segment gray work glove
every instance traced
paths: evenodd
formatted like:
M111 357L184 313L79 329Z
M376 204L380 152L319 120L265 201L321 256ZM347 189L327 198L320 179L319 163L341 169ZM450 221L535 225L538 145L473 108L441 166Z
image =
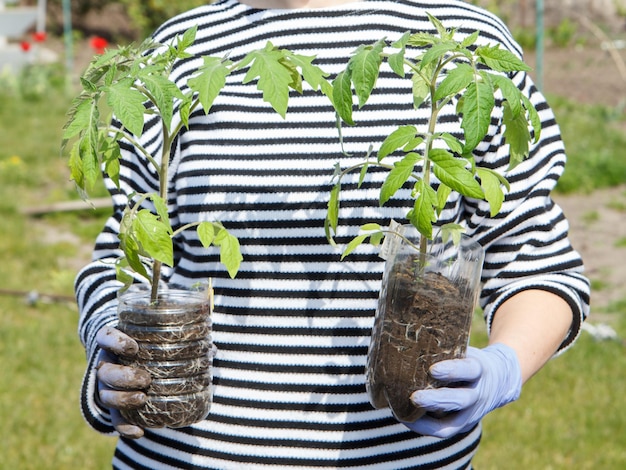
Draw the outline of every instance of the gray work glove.
M97 367L98 390L99 398L103 405L109 408L113 426L121 436L134 439L144 436L144 429L128 422L120 415L120 410L139 408L146 402L147 397L144 391L150 385L151 379L150 374L144 370L119 364L118 356L131 357L137 353L138 347L137 342L116 328L106 326L97 331L96 340L103 352Z

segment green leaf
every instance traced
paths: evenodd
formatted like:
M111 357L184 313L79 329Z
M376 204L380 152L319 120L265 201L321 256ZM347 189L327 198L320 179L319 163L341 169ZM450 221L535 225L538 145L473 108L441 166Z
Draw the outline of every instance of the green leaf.
M407 44L416 47L421 48L429 46L438 42L440 42L440 38L430 33L422 32L412 33L407 43Z
M222 59L214 57L203 57L204 64L198 70L197 74L188 80L188 85L194 92L198 93L198 98L203 109L208 114L215 99L225 85L227 76L229 75L230 71L226 63Z
M538 113L536 109L530 100L526 96L522 95L522 100L527 111L528 115L528 119L532 126L534 134L534 143L538 142L541 134L542 126L541 120Z
M92 125L92 120L94 117L94 113L97 113L97 108L95 108L94 103L97 97L94 97L93 100L82 100L76 103L74 107L70 111L70 117L64 127L63 139L70 139L77 136L87 128Z
M170 227L165 224L160 218L146 209L137 212L132 224L133 231L141 248L146 255L169 266L173 266L173 246L170 234Z
M232 235L225 229L221 228L215 237L213 243L220 248L220 261L226 268L231 278L235 277L239 269L241 263L243 259L238 239Z
M146 278L150 279L145 267L142 262L140 256L140 252L141 248L134 236L133 223L130 208L127 207L125 210L121 220L119 233L120 247L124 254L126 262L133 271Z
M399 127L386 137L382 143L377 155L378 163L385 157L402 147L406 145L415 138L417 131L416 127L411 125L405 125Z
M288 103L290 85L293 80L290 69L283 64L283 53L268 42L264 49L251 52L248 57L252 59L251 65L242 82L246 84L258 78L257 87L262 93L264 101L268 102L279 115L284 118L286 114Z
M515 116L512 113L508 102L504 102L503 123L505 126L504 135L506 143L509 144L509 153L510 157L509 168L513 168L527 157L529 153L529 143L531 138L525 114L520 113Z
M461 141L452 135L448 133L442 133L437 137L445 142L450 150L458 154L463 154L463 145Z
M140 75L140 79L150 94L151 100L158 110L166 129L170 130L173 116L173 107L175 98L182 99L183 95L179 88L167 78L161 75ZM144 110L141 111L143 115Z
M465 233L465 229L462 225L453 223L449 223L441 226L442 241L443 240L445 244L451 237L454 245L456 246L460 245L462 234Z
M197 31L197 25L195 25L184 32L182 36L179 35L177 39L177 47L180 52L183 52L195 42Z
M402 37L390 45L394 48L399 49L399 51L390 55L387 60L390 67L397 76L403 77L405 76L404 63L406 50L406 46L410 37L410 32L405 32Z
M370 235L368 234L360 234L351 240L346 247L343 252L341 256L341 261L351 253L367 239Z
M448 34L448 32L439 19L434 16L428 12L426 12L430 22L431 22L437 31L440 37L445 38Z
M414 73L411 77L412 84L413 104L416 109L420 107L425 101L430 94L430 85L428 81L424 78L423 74Z
M173 231L170 223L168 209L167 205L163 198L156 194L151 194L150 197L155 207L157 214L161 220L163 224L167 227L169 236Z
M205 248L208 248L212 244L215 237L215 229L213 224L205 221L200 223L197 227L197 233L200 241Z
M508 182L499 173L487 168L478 168L477 173L480 179L480 183L484 193L484 197L490 206L490 214L492 218L499 213L504 199L504 192L502 188L503 178L508 188Z
M120 163L121 154L118 140L114 138L111 139L105 139L101 140L101 147L100 151L104 165L104 171L119 189Z
M437 189L437 203L436 205L437 211L438 216L444 208L447 201L452 191L450 187L444 184L440 184Z
M433 163L433 174L444 184L463 195L475 198L483 198L483 192L478 182L471 171L466 168L463 162L444 149L432 149L428 156Z
M313 90L321 89L323 92L328 83L326 79L329 75L329 74L317 66L311 63L315 60L315 56L306 56L292 53L286 50L286 56L293 64L301 69L304 80L310 85Z
M343 121L349 125L353 125L354 123L352 116L353 100L350 76L348 72L342 70L332 82L333 91L332 94L334 107L337 113Z
M500 90L504 98L508 103L510 107L510 110L514 116L519 115L522 111L522 106L521 101L522 97L522 93L508 77L496 74L490 74L490 77L495 86Z
M480 32L478 31L474 31L474 32L462 40L461 45L461 47L466 48L467 48L475 43L479 36Z
M329 229L332 229L333 234L336 234L338 224L339 210L339 195L341 187L340 183L336 183L333 187L330 193L330 197L327 205L327 209L326 222ZM329 238L330 239L327 234L327 238Z
M100 176L101 172L97 150L97 131L95 132L90 128L83 136L83 137L79 142L78 150L81 162L81 171L82 175L83 189L92 189Z
M465 136L465 152L471 152L482 141L488 130L491 120L491 115L495 102L493 90L490 82L482 81L478 81L470 84L467 88L464 97L461 128L462 126Z
M380 189L380 206L384 205L404 184L409 178L414 169L416 162L422 158L418 153L410 152L403 159L394 163L394 167L390 171Z
M523 71L533 70L514 54L507 50L499 48L499 44L494 45L480 46L476 49L475 53L483 63L493 70L502 72Z
M351 79L354 85L355 92L358 99L359 107L362 107L366 103L377 80L379 73L379 69L382 62L382 52L384 45L384 41L380 40L371 46L361 46L350 60L348 66L350 71Z
M463 63L459 63L456 67L449 71L442 82L437 88L434 95L434 100L437 101L447 97L453 96L465 89L474 78L474 70L470 65Z
M434 190L429 186L420 181L416 185L416 190L420 193L414 201L414 205L408 216L410 221L425 238L432 239L432 226L437 219L435 213L435 206L437 203L437 196Z
M124 127L130 131L133 135L138 136L143 132L145 105L146 98L142 93L131 87L132 83L127 80L116 83L106 89L107 102L112 109L116 116L122 123Z
M445 41L431 46L428 50L423 56L420 62L420 66L421 68L432 63L436 63L443 58L448 54L455 51L458 47L457 43L453 41Z

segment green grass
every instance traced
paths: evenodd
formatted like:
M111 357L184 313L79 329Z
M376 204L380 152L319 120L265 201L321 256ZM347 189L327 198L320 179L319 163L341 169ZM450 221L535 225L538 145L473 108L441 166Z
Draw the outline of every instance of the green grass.
M0 468L22 470L109 469L115 439L99 435L87 426L80 415L78 400L79 387L84 367L84 352L76 336L77 312L73 302L40 302L31 306L24 301L29 291L71 297L73 279L78 268L88 260L90 247L108 211L84 211L33 218L22 215L19 208L76 198L64 159L58 154L61 129L69 100L59 88L53 88L40 100L24 100L2 95L0 110L0 215L3 227L0 236L3 253L0 265L0 313L4 322L0 332L0 417ZM596 343L585 333L575 348L552 362L527 385L520 401L494 413L486 419L483 443L476 459L477 469L622 469L626 461L623 431L626 427L624 391L626 387L626 356L624 346L616 343ZM623 117L617 119L611 110L589 109L558 100L556 108L571 158L563 191L590 191L595 188L625 182L626 170L623 152L625 142ZM610 308L614 326L622 337L626 337L626 292L623 301ZM477 322L473 340L477 345L485 340L484 331ZM6 291L15 291L20 295L9 295Z

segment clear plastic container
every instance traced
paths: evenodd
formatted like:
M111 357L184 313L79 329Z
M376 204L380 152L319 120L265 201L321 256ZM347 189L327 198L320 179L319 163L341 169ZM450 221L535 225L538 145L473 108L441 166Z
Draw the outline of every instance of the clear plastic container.
M157 303L151 303L149 286L137 285L120 294L118 305L118 328L138 342L139 350L135 356L119 358L123 364L144 369L150 373L152 381L146 392L148 397L147 403L138 409L122 411L122 415L130 422L145 428L174 427L188 426L205 418L210 410L212 395L211 383L212 375L212 346L209 296L206 287L198 289L171 288L162 290Z
M416 407L409 398L414 391L440 386L428 373L429 367L437 361L463 357L466 351L473 313L479 293L484 251L480 245L466 236L462 236L458 244L436 238L429 242L425 254L418 251L420 236L416 229L411 225L399 227L403 237L391 234L386 237L392 237L387 257L368 355L366 373L366 386L371 404L376 408L390 408L396 418L405 422L413 422L423 415L424 411Z

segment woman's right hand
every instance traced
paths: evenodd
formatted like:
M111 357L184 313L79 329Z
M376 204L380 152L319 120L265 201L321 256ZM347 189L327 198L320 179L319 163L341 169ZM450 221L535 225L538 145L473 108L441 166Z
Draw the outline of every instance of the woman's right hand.
M112 423L117 432L124 437L135 439L142 437L144 433L143 428L128 422L121 415L120 410L140 408L146 401L147 397L145 391L150 384L151 380L150 374L146 371L138 368L121 365L118 358L120 355L131 358L138 352L138 346L136 341L116 328L105 326L100 329L96 336L96 342L104 352L97 366L98 392L99 398L103 405L110 409Z

